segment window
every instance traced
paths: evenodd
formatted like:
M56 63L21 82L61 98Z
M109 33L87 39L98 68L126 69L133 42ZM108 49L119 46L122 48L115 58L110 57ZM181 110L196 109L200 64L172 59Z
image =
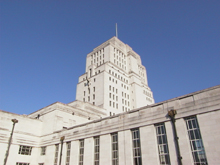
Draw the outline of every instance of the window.
M38 163L38 165L44 165L44 163Z
M109 101L109 106L111 106L111 101Z
M140 137L139 133L139 129L138 128L136 129L132 129L131 131L132 135L133 147L133 153L134 165L142 165L141 150Z
M45 155L46 153L46 146L42 147L41 148L41 155Z
M71 146L71 142L67 142L66 144L67 148L66 157L66 165L69 165L70 163L70 156Z
M111 86L109 86L109 90L111 91Z
M116 95L118 91L118 90L117 88L116 91Z
M94 137L94 165L99 165L99 146L100 148L99 144L100 145L99 141L99 137Z
M116 96L116 101L118 101L118 96Z
M95 87L93 87L93 91L95 92Z
M118 134L117 133L113 133L112 135L111 133L112 141L112 165L118 165Z
M109 80L111 80L111 77L109 77Z
M32 147L28 146L24 146L20 145L18 154L25 155L31 155Z
M187 127L189 139L190 141L191 149L194 161L194 164L208 164L206 156L205 151L202 140L198 123L196 117L194 116L195 117L190 117L185 119Z
M79 141L79 165L83 165L84 149L84 139L80 140Z
M166 133L165 127L164 123L160 123L162 124L155 125L157 138L158 149L160 162L161 165L170 165L170 160L168 146L167 138Z
M111 98L111 93L109 93L109 98Z
M88 101L90 101L90 96L88 96Z
M85 95L85 90L84 92L84 97Z
M95 98L95 94L93 94L93 101Z
M29 165L31 163L23 163L17 162L16 165Z
M118 102L116 105L116 109L118 109Z
M55 147L55 152L54 165L57 165L58 163L58 156L59 148L59 144L56 144Z

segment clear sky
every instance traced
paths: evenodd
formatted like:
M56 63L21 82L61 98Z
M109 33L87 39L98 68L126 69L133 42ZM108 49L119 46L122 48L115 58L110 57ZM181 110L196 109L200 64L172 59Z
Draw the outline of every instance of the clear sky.
M166 0L92 0L24 0L12 1L0 1L0 109L11 112L21 114L28 114L44 107L57 101L68 103L75 100L76 88L78 77L85 72L86 55L99 45L115 35L115 23L118 23L118 38L125 43L131 46L141 57L142 63L147 68L148 79L149 85L154 94L155 101L159 102L200 90L220 84L220 0L180 0L176 1Z

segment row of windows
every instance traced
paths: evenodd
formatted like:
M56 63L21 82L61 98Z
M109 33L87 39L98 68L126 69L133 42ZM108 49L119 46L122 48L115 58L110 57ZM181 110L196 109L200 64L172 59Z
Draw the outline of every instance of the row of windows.
M120 80L126 82L124 83L128 83L128 80L127 80L118 74L113 72L114 71L109 70L109 74L111 74Z
M90 88L88 88L88 94L90 94ZM95 87L93 87L93 92L95 92ZM86 91L84 91L84 97L86 95Z
M119 62L121 62L125 64L126 64L125 58L124 60L122 56L122 59L121 57L117 55L117 57L114 53L114 59L115 57L118 61L119 59Z
M187 131L188 131L188 135L190 143L194 164L208 164L200 132L199 126L197 120L195 116L193 116L185 119ZM161 165L170 165L169 147L168 144L166 132L165 125L164 123L160 123L155 125L157 141L159 159ZM139 128L135 128L137 129L131 129L132 141L133 159L134 165L142 165L142 159L140 133ZM114 165L118 165L119 160L118 151L119 150L118 145L118 135L117 133L113 133L112 135L111 133L111 139L112 150L111 148L112 156L112 164ZM99 165L100 159L100 137L98 136L99 137L94 137L94 163L95 165ZM84 149L84 140L79 140L79 165L83 165ZM71 142L67 142L66 145L67 145L66 150L66 165L69 165L70 159L71 146ZM20 146L19 150L19 154L26 153L31 154L31 151L32 147L28 146ZM59 144L55 144L55 148L54 165L58 165L58 158ZM21 163L17 162L16 165L29 165L29 163ZM42 151L44 147L42 147L41 153L44 152L44 151ZM45 148L45 152L46 152L46 146ZM38 164L43 165L43 163Z
M111 81L114 82L117 84L117 80L114 80L114 78L109 77L109 81L113 80Z
M103 54L103 58L104 56L104 48L98 51L92 55L91 56L92 59L94 56L94 58L99 55Z
M143 93L148 96L151 97L152 97L152 94L150 92L143 90Z
M129 94L127 94L123 92L122 93L122 97L126 98L126 96L128 100L129 98Z
M125 66L119 62L114 59L114 64L118 65L120 68L121 66L121 68L126 70L126 66Z
M125 59L126 56L119 50L115 48L114 47L114 52L118 55Z
M98 61L98 57L97 59L97 63L95 59L94 60L94 64L96 64L98 66L104 64L104 59L101 61L102 60ZM93 61L91 61L91 64L93 64ZM100 72L99 71L99 73L100 73ZM97 74L97 73L96 72L96 74Z

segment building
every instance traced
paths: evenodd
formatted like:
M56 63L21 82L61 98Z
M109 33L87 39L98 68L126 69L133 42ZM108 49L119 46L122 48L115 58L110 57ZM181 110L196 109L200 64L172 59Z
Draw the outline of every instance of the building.
M86 73L80 76L77 88L76 100L68 104L57 102L28 115L20 115L0 110L0 162L7 162L7 165L108 165L138 165L181 164L185 165L196 164L208 164L215 165L220 164L219 154L220 156L220 133L219 129L220 125L220 85L158 103L155 104L152 93L147 83L146 69L141 64L140 56L135 53L129 46L123 43L118 38L114 37L94 49L95 50L87 55Z
M132 50L132 48L118 39L117 37L114 37L95 48L92 52L87 55L86 61L86 65L85 74L79 77L79 82L77 86L76 100L78 100L91 103L102 108L106 109L107 114L111 115L127 111L149 105L154 103L153 95L151 90L148 85L146 70L146 68L142 65L140 56Z

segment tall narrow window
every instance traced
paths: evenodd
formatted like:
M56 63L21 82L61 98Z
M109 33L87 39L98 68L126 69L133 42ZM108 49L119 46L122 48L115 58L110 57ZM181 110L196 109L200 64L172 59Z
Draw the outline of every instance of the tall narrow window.
M206 156L205 151L202 140L198 123L196 117L194 116L195 117L190 117L185 119L187 127L189 139L190 141L191 149L195 165L198 164L204 164L204 165L208 164Z
M93 91L95 92L95 87L93 87Z
M66 165L69 165L70 163L70 156L71 146L71 142L68 142L66 143L67 147L66 160Z
M100 148L99 144L100 145L99 139L100 141L99 137L94 137L94 165L99 165L99 146Z
M46 153L46 146L42 147L41 148L41 155L45 155Z
M166 132L164 123L160 123L162 124L155 125L157 138L158 148L160 163L162 165L170 165L170 160L168 146Z
M58 156L59 148L59 144L56 144L55 147L55 152L54 165L57 165L58 163Z
M79 141L79 165L83 165L84 149L84 139L80 140Z
M132 133L133 149L133 153L134 165L142 165L141 150L140 137L139 130L137 127L136 129L132 129L131 131Z
M111 133L112 139L112 165L118 165L118 134L117 133L113 133L112 135Z

